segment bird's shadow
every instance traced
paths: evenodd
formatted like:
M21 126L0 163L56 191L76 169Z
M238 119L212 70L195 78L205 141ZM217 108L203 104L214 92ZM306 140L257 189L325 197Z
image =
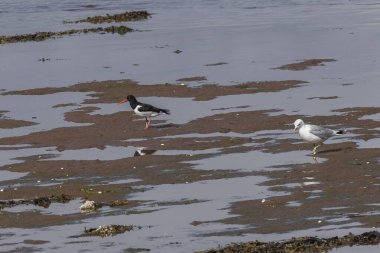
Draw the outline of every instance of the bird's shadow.
M161 129L169 128L173 127L178 128L179 126L179 125L171 123L167 123L169 124L152 125L151 124L150 128Z
M351 149L353 148L349 147L347 148L339 148L324 150L318 151L317 154L326 154L338 152Z
M315 154L312 153L306 156L309 156L313 158L313 162L317 164L319 164L320 163L318 159L318 155L325 154L333 153L342 151L347 149L351 149L349 148L338 148L334 149L331 149L319 151Z

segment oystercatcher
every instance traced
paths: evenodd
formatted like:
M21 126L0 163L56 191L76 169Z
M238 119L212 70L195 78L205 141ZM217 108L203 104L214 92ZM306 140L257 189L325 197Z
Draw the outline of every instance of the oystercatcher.
M305 124L302 119L297 119L294 123L295 129L294 127L294 131L298 130L300 137L306 141L306 142L313 143L314 148L313 151L313 155L317 154L316 153L316 151L321 145L322 147L323 142L329 138L336 135L341 135L347 132L343 129L338 130L334 130L315 125Z
M123 104L124 103L129 102L131 107L135 113L136 114L140 116L145 117L145 129L149 129L148 128L150 124L150 117L154 117L159 115L161 113L170 114L170 111L166 109L163 109L155 107L149 104L145 104L137 101L137 99L132 95L128 95L125 99L119 102L119 104Z
M156 152L158 150L148 149L144 147L138 147L135 152L134 155L134 157L139 156L151 155L152 154Z

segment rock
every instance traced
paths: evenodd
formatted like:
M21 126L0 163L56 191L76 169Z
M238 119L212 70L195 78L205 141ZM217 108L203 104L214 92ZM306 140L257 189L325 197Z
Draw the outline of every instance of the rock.
M80 206L80 210L85 211L92 211L96 210L97 206L96 207L96 203L95 201L91 201L87 200Z

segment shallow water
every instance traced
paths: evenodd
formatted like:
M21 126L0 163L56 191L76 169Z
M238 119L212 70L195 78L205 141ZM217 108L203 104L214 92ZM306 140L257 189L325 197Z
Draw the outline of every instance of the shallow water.
M228 85L249 81L297 79L308 81L300 87L278 92L223 96L207 101L195 101L190 98L143 97L145 102L177 109L161 119L174 124L184 124L196 119L221 113L273 109L280 109L270 115L334 116L343 114L332 110L351 107L379 107L378 83L380 79L379 26L380 5L372 1L262 1L231 1L201 0L193 1L165 0L148 2L138 1L79 1L68 0L49 2L44 1L4 0L0 2L0 36L45 31L54 31L93 26L88 24L63 24L62 20L74 20L103 13L118 13L122 10L147 10L154 14L150 20L125 24L141 31L124 35L81 35L45 41L0 45L0 89L10 91L50 86L57 87L95 80L132 79L142 84L177 83L180 77L207 76L207 81L183 83L193 87L207 82ZM323 186L326 182L313 176L304 176L301 181L275 185L288 190L276 191L265 185L271 178L251 175L244 177L218 179L179 184L145 185L142 181L142 192L126 196L128 200L147 201L131 211L150 212L127 215L125 211L111 212L107 209L99 211L95 217L80 213L79 206L82 200L77 199L67 204L54 204L48 209L31 206L22 206L3 211L17 212L34 211L49 215L82 215L80 219L63 225L55 225L32 229L0 228L0 244L5 252L22 247L41 252L98 251L112 247L116 252L131 248L148 248L155 252L190 252L197 249L206 249L236 241L289 239L294 236L314 235L331 236L364 232L363 224L348 217L350 207L342 206L325 207L322 211L330 215L308 217L316 222L315 227L283 233L261 234L249 233L238 236L205 236L212 233L238 231L255 224L228 224L219 221L232 216L230 209L233 202L249 200L263 200L277 196L289 195L293 188L302 188L303 193L311 193L306 199L323 198L326 193ZM253 150L240 153L220 153L220 149L192 150L157 150L153 155L209 154L210 157L185 162L200 170L230 170L250 173L290 170L289 165L309 166L316 163L306 149L276 153L264 152L256 141L266 138L273 139L267 143L299 138L290 130L265 130L244 134L231 132L223 133L172 135L157 138L198 138L209 137L252 138L252 142L243 146ZM63 127L84 125L64 120L64 113L86 106L81 104L91 94L69 92L38 96L1 96L0 107L8 118L36 122L36 125L12 129L1 129L0 138L21 135ZM41 157L41 160L92 160L114 160L135 156L137 146L119 147L107 146L102 150L97 148L58 152L55 147L33 148L26 146L2 146L0 152L0 165L10 165L21 161L14 158L48 154L55 157ZM143 227L121 235L101 239L89 237L71 238L82 233L85 227L95 227L108 224L130 224ZM273 69L282 65L310 58L333 58L337 61L303 71L292 71ZM113 104L94 104L99 108L90 114L110 114L127 109ZM7 180L22 178L28 174L1 170L0 175L3 190ZM101 178L103 184L133 184L142 180L126 178ZM380 138L373 138L368 140L354 140L359 148L379 148ZM379 246L337 249L331 252L378 252ZM358 135L350 133L344 137L332 139L327 142L333 144L351 140ZM305 199L290 201L283 204L293 208L303 207ZM32 246L22 242L27 239L48 240L46 244ZM373 206L373 211L364 210L360 215L379 215L378 206ZM379 113L361 118L379 121ZM344 212L343 217L331 215L331 211ZM219 62L228 63L220 66L204 66ZM69 103L74 105L57 108L53 106ZM193 221L206 222L196 226L190 225ZM336 99L319 99L319 97L336 96ZM319 163L327 162L329 158L318 158ZM128 139L129 142L149 139ZM180 54L173 53L176 49L183 50ZM187 205L180 201L195 201ZM320 218L326 222L319 226ZM41 58L51 59L42 63ZM345 127L350 128L349 122L345 122Z
M5 117L19 120L23 120L33 122L38 124L29 126L11 129L2 129L0 136L5 137L18 136L40 131L45 131L59 127L80 126L89 125L87 124L83 124L66 121L64 117L64 113L81 107L79 106L53 107L60 104L74 103L72 104L80 104L86 97L87 93L61 93L38 96L1 96L0 103L0 107L3 111L9 111L3 114Z
M16 179L24 176L28 173L16 173L18 172L4 171L5 170L1 171L0 170L0 174L2 181Z
M363 252L370 253L374 253L379 252L380 248L379 246L367 246L363 247L354 246L350 247L344 247L340 249L333 250L330 252L335 253L352 253L360 251Z
M75 2L66 0L59 3L50 4L48 9L38 8L38 4L20 0L16 5L2 1L2 5L6 7L0 20L10 24L0 28L0 34L29 32L37 30L61 30L66 28L61 21L106 12L113 13L120 9L147 9L155 15L147 21L131 23L132 28L150 31L129 34L125 36L111 35L99 35L77 36L38 43L21 43L1 46L0 71L5 89L30 88L43 85L48 86L67 85L82 81L130 78L143 83L172 82L179 78L191 76L206 76L209 82L226 84L238 81L295 79L303 79L334 90L325 91L330 95L373 84L378 78L377 43L379 34L371 32L378 23L378 5L357 5L356 2L335 1L337 5L330 5L332 1L315 1L311 4L300 1L276 1L269 5L264 1L210 1L184 2L178 1L146 3L137 5L138 2L127 4L122 1L113 1L113 5L98 0L96 10L86 10L80 7L78 12L65 12L65 6L80 5ZM323 57L337 58L337 62L329 63L327 68L319 68L298 72L275 70L271 69L298 60ZM222 61L229 64L207 68L203 65ZM45 13L56 16L50 23L44 22ZM50 62L36 62L41 57L50 58ZM184 52L178 55L171 52L179 48ZM18 62L18 69L11 66L8 62ZM8 16L15 18L22 14L23 19L15 21ZM355 85L342 87L343 83L353 83ZM376 97L368 93L368 99ZM21 69L24 75L17 75ZM164 57L165 65L161 62Z
M272 169L272 167L280 165L294 164L311 163L315 163L315 161L312 157L306 156L311 151L299 151L285 152L274 155L275 154L266 153L258 151L250 151L252 152L227 154L204 159L198 162L196 161L190 163L199 164L194 166L194 168L199 169L211 169L228 170L232 168L239 170L246 171L258 171L263 170L267 171ZM319 158L318 161L321 162L325 161L327 159Z

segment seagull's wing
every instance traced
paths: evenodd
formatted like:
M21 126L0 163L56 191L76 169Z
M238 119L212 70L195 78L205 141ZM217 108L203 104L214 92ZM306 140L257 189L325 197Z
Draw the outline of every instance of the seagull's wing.
M324 140L329 138L334 135L334 131L330 129L315 125L310 125L310 133L317 136L322 139Z

